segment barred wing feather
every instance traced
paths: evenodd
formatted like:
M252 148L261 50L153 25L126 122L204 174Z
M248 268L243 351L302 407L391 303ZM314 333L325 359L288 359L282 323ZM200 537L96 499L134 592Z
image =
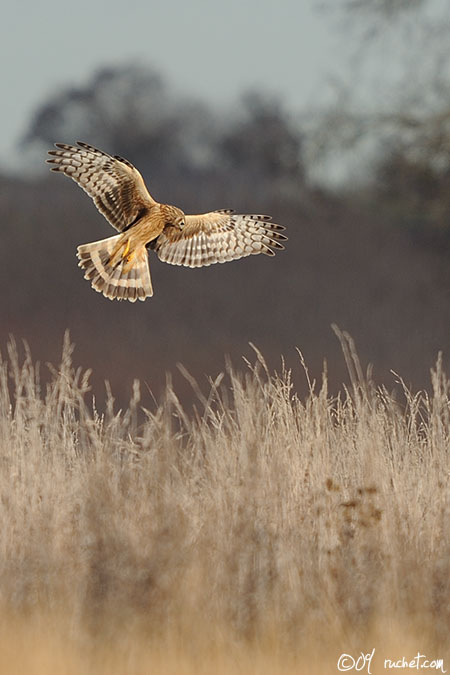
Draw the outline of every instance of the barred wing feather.
M239 259L250 255L262 253L274 256L274 251L285 248L280 242L288 238L281 233L285 227L272 222L270 216L250 214L235 214L230 211L223 210L203 214L186 216L186 223L182 230L168 225L164 231L151 245L161 260L171 264L189 267L199 267Z
M98 209L116 230L121 232L126 229L145 213L147 209L156 204L146 188L143 178L137 169L127 160L117 156L112 156L85 143L78 142L76 146L59 143L54 144L58 150L53 150L48 153L52 157L46 161L53 165L52 170L66 175L74 180L93 200Z

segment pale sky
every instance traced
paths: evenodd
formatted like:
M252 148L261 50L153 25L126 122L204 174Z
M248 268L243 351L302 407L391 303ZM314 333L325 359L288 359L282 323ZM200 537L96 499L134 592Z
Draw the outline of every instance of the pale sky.
M68 2L64 0L17 0L3 4L0 32L0 65L2 88L0 115L0 165L14 165L18 153L17 142L25 130L33 110L60 89L69 85L81 85L89 80L97 68L132 61L149 65L162 75L169 86L182 93L189 92L212 105L230 105L244 90L255 89L279 95L293 112L319 104L338 57L340 40L335 35L336 26L330 16L318 10L318 0L123 0L80 0Z

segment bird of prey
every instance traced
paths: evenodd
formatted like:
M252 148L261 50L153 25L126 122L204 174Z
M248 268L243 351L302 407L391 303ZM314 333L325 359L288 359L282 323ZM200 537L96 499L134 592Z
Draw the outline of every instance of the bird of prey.
M55 143L56 150L49 150L51 169L66 175L79 184L93 200L98 209L120 234L96 242L80 245L77 250L79 264L94 289L110 299L141 301L153 295L147 248L153 250L161 260L170 264L197 267L234 260L253 254L275 255L273 249L283 249L281 242L287 238L280 232L286 228L272 222L270 216L237 214L230 210L220 210L197 215L185 215L181 208L156 202L148 191L140 173L129 161L116 155L112 156L83 142L77 142L77 146Z

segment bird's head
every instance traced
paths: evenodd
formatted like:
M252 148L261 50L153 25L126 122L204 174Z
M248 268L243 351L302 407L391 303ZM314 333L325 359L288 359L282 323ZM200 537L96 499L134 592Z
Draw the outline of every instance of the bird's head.
M185 215L183 211L177 207L169 205L162 205L161 209L165 220L165 224L173 226L179 228L180 230L184 227L185 223Z

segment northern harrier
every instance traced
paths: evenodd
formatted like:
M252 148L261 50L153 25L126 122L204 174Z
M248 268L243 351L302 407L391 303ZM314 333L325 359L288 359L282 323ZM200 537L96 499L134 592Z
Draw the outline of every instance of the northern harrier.
M271 222L270 216L234 214L231 210L222 210L196 215L186 215L177 207L158 203L151 197L139 172L129 161L118 156L111 156L85 143L77 142L78 147L59 143L54 145L59 149L50 151L52 170L65 174L78 183L94 201L98 209L120 234L92 243L85 244L78 247L79 264L94 289L110 299L143 300L153 295L147 248L154 250L159 259L170 264L197 267L234 260L253 254L275 255L273 249L284 249L280 241L287 239L281 232L285 227Z

